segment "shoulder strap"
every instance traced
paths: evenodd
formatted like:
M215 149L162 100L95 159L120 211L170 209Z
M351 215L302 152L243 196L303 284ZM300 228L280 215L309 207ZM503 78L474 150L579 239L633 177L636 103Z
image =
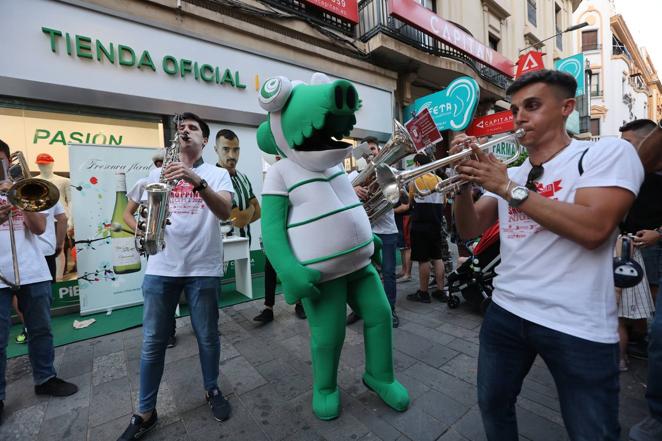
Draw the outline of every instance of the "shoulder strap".
M579 159L578 164L578 169L580 177L584 172L583 163L583 159L589 148L586 148L582 153Z

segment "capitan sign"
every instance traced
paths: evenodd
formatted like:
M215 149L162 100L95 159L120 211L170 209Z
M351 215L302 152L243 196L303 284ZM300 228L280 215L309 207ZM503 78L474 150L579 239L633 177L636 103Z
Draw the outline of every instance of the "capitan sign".
M484 45L467 33L423 6L414 0L389 0L388 5L389 14L415 27L425 33L463 52L471 57L488 65L512 78L514 63L503 55Z
M568 73L574 77L577 82L577 90L575 96L579 96L585 94L585 83L584 79L585 75L584 72L585 58L583 52L570 57L555 61L555 69Z
M463 130L468 126L472 119L478 103L479 97L479 87L475 80L467 76L463 76L454 80L443 90L420 98L415 101L413 105L413 112L417 114L426 107L430 112L439 131L448 130L458 131Z
M476 118L472 122L467 130L467 135L480 137L483 136L489 136L514 130L514 120L512 112L509 110L504 111Z
M526 73L540 70L544 70L543 54L542 52L533 50L521 55L518 60L515 78L519 78L521 76Z
M355 24L359 23L358 14L358 4L357 0L304 0L304 2L318 7L327 11L332 14L345 19Z

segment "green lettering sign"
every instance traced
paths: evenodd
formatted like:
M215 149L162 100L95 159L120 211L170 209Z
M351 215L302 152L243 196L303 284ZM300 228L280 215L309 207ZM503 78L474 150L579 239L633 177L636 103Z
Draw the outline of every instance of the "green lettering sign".
M138 63L138 68L140 68L143 66L150 68L152 71L156 71L156 69L151 57L148 51L144 50L142 54Z
M136 61L136 56L134 51L131 47L123 45L118 45L118 56L119 64L125 66L131 66L135 65Z
M76 48L76 53L78 57L92 59L93 57L91 50L92 49L91 44L91 40L89 37L78 35L75 36Z

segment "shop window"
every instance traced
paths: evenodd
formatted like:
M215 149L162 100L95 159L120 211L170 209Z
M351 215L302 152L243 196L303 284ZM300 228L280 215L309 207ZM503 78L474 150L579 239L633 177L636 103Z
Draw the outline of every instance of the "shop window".
M591 118L590 123L590 127L592 136L600 136L600 118Z
M598 32L599 31L595 30L582 31L582 52L588 51L597 50L599 49L598 42Z
M537 26L537 9L536 0L527 0L527 12L528 20L533 26Z

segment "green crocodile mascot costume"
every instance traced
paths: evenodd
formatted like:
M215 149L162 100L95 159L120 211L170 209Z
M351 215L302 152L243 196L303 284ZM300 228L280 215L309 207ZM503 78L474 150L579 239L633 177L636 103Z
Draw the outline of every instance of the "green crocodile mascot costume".
M260 105L269 112L268 119L259 126L257 133L258 145L263 152L284 157L268 169L262 192L262 224L264 248L283 285L285 300L290 304L302 300L309 321L313 370L313 412L322 420L334 419L340 414L340 396L337 384L337 371L345 333L346 303L364 319L365 365L364 384L379 395L386 404L398 411L405 411L409 404L409 393L394 377L392 357L392 321L390 308L378 274L370 260L380 256L381 242L372 233L368 218L350 183L341 163L351 149L351 145L337 140L349 135L356 121L355 114L361 105L356 89L346 80L330 81L326 74L314 73L310 84L291 82L285 77L272 78L265 82L259 93Z

